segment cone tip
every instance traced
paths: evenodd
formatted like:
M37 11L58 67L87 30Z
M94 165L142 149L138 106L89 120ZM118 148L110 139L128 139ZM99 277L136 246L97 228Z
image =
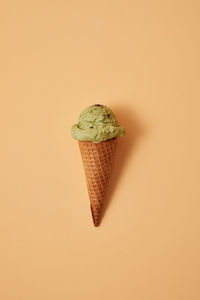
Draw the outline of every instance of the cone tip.
M95 227L99 227L100 223L101 222L95 222L94 220L94 225Z

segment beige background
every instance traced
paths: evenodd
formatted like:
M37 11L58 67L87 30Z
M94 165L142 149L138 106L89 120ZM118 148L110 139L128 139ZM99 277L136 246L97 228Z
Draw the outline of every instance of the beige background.
M103 0L99 1L63 0L11 1L1 0L0 5L0 29L1 37L0 58L1 87L0 92L1 106L0 115L1 141L0 154L0 296L1 300L71 300L88 299L105 300L109 299L144 300L200 300L200 227L199 212L200 208L199 161L200 143L198 139L200 123L199 117L200 41L200 1ZM109 202L101 225L98 229L93 227L85 181L77 142L72 139L69 131L82 109L93 103L103 103L111 107L127 130L126 138L120 140L115 170L109 192Z

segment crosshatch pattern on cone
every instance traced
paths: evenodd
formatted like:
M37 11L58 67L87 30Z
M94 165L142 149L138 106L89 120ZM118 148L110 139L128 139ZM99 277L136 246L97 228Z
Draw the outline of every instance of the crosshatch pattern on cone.
M79 145L83 163L86 179L89 197L90 199L90 204L92 213L94 225L97 226L100 224L102 208L105 197L108 184L110 176L112 172L113 162L114 156L116 149L117 143L117 139L113 139L107 141L98 143L79 141Z

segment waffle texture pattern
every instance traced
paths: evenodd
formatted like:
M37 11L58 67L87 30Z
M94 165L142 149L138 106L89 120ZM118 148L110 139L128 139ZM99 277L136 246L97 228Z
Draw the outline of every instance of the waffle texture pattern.
M110 176L112 171L114 155L116 150L117 143L117 139L112 139L103 142L97 143L83 141L79 141L79 145L83 163L86 179L92 214L93 220L95 226L99 226L101 219L102 209L106 194L106 192Z

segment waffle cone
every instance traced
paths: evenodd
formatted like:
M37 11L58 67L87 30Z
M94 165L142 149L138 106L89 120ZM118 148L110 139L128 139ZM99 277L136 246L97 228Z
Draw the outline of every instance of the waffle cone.
M79 141L79 145L83 163L86 179L92 214L94 225L97 226L100 224L102 209L105 198L107 188L110 176L112 171L114 154L116 149L117 143L117 138L110 140L98 143Z

